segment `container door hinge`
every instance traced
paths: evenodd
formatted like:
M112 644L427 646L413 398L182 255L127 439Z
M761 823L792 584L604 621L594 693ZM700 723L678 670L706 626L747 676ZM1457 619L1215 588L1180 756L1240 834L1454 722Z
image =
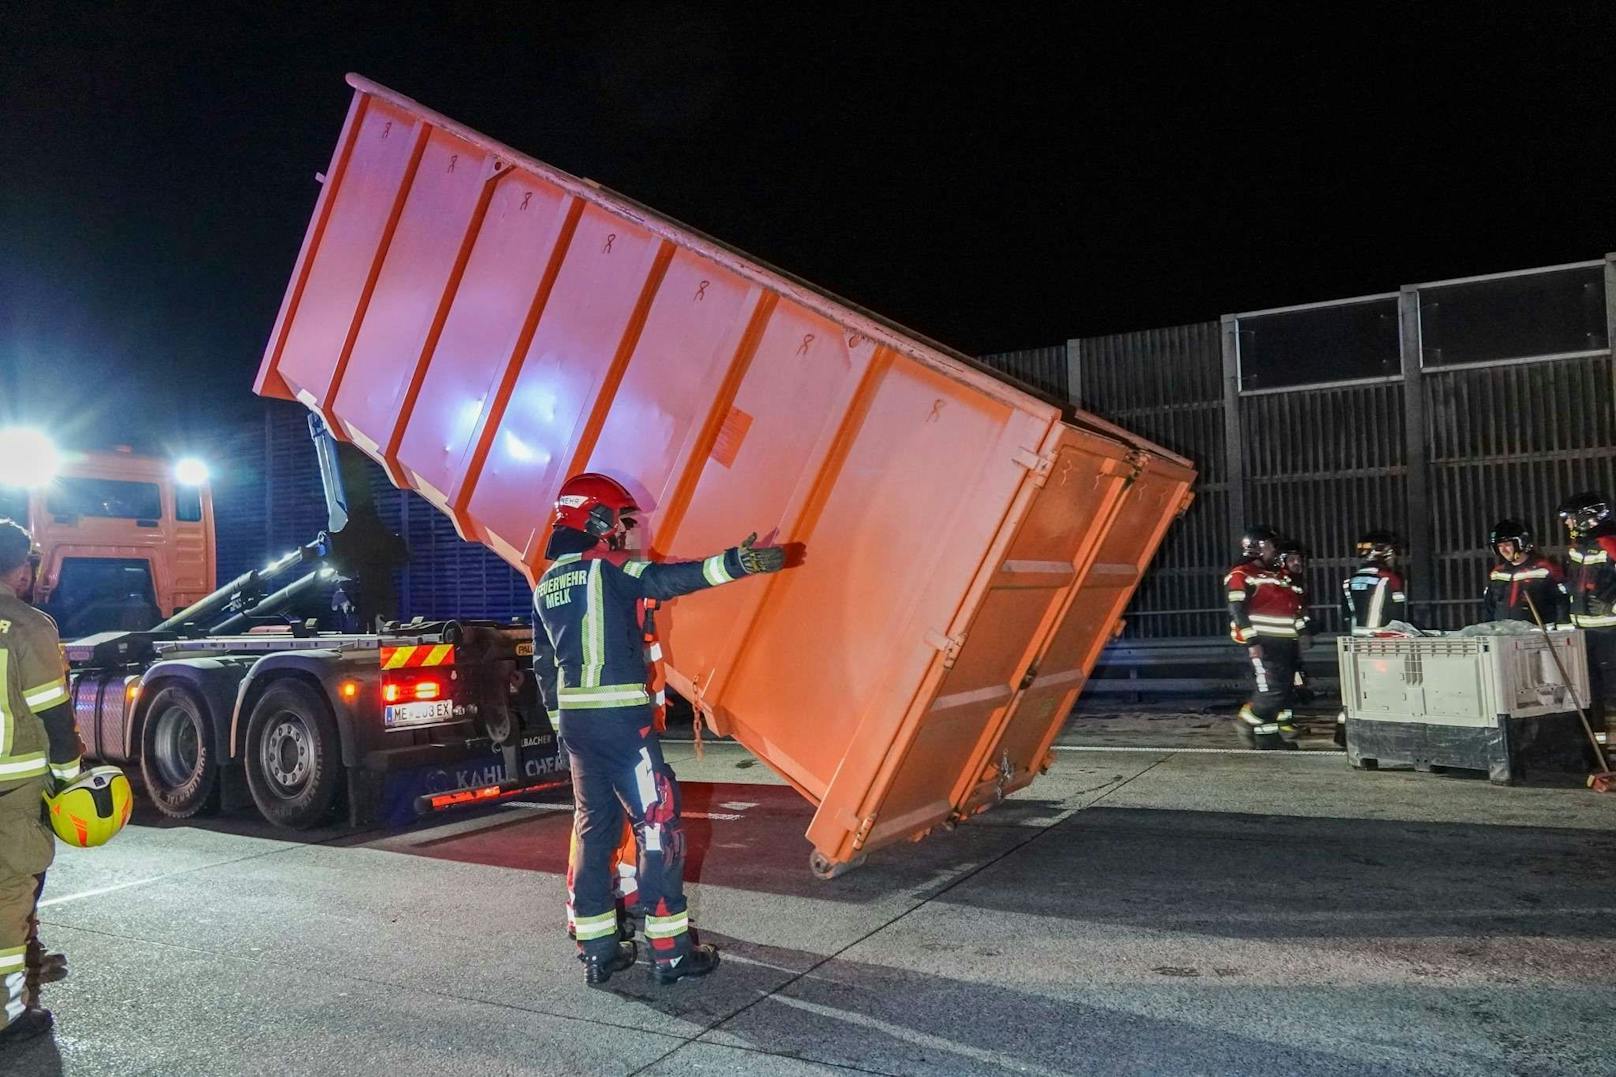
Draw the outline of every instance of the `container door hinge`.
M876 816L872 815L862 820L854 836L852 844L853 849L860 849L864 845L876 822Z
M1136 449L1129 452L1125 458L1129 468L1129 472L1124 481L1124 486L1131 486L1144 472L1150 463L1152 458L1148 453Z
M928 631L924 639L925 644L943 653L944 659L943 664L945 669L953 668L955 662L965 641L964 633L957 636L945 635L936 631Z
M1018 450L1012 459L1017 464L1025 468L1032 473L1035 486L1043 486L1051 471L1055 460L1055 453L1041 455L1032 450L1023 448Z

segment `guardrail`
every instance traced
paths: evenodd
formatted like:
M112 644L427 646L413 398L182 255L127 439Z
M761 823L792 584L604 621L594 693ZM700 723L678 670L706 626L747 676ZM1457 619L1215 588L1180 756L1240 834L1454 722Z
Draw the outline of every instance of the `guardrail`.
M1079 701L1093 700L1143 702L1164 697L1198 696L1213 697L1238 697L1251 692L1250 663L1243 648L1224 636L1152 640L1117 640L1104 649ZM1303 670L1309 686L1320 700L1339 698L1339 683L1334 634L1314 637L1314 645L1303 654Z

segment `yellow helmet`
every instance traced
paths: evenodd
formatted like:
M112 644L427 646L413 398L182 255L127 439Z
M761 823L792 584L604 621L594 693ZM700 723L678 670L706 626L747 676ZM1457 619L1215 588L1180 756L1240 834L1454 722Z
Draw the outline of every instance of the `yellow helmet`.
M91 768L54 794L44 795L52 828L62 841L77 847L85 848L103 845L123 829L131 814L133 800L130 784L121 770L115 766L104 765Z

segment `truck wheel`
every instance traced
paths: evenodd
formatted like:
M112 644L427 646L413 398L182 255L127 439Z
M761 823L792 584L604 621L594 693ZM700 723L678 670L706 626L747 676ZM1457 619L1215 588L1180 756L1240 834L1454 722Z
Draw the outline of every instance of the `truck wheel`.
M142 730L140 764L148 795L163 814L178 819L191 818L204 810L215 808L221 762L216 750L211 718L202 702L187 686L171 685L158 691L149 705Z
M336 725L327 700L315 689L297 680L283 680L270 686L252 709L243 750L249 790L262 815L276 825L292 829L308 829L329 817L343 773Z

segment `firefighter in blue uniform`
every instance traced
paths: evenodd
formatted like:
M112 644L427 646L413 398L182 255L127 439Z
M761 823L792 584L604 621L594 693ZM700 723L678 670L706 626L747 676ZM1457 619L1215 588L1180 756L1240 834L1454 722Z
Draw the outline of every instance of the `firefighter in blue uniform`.
M626 815L639 842L638 886L654 978L663 984L711 972L720 961L715 946L691 944L683 885L684 840L676 779L663 757L655 726L656 702L647 664L643 624L644 602L657 602L786 567L786 552L778 546L754 546L755 534L737 547L696 562L657 562L635 559L622 548L639 510L628 490L607 476L585 473L567 480L558 495L546 555L552 563L535 586L535 611L550 648L535 648L535 672L542 685L553 685L559 731L573 775L578 860L573 880L573 928L589 985L600 985L635 963L636 944L621 939L613 886L617 875L612 862Z

